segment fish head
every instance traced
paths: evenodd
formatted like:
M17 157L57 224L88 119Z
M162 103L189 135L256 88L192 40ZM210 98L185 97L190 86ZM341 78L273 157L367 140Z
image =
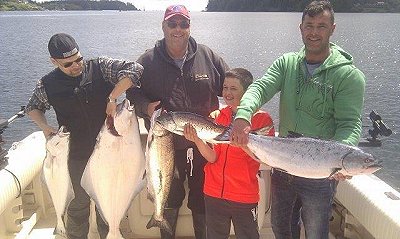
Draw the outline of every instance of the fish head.
M189 112L168 112L158 117L157 120L162 127L167 130L173 133L180 135L184 135L184 129L187 124L189 124L194 127L199 138L208 142L214 143L217 142L223 142L227 143L229 140L229 128L215 123L209 118L195 113Z
M183 127L180 127L174 119L174 117L173 112L162 112L160 116L158 116L155 120L158 125L167 130L171 132L179 135L183 135Z
M56 134L54 134L47 140L46 145L46 149L48 153L54 156L60 155L61 156L67 154L69 150L69 144L70 134L67 130L65 126L61 126Z
M131 106L129 101L130 100L126 99L124 101L117 105L115 117L114 116L113 123L114 127L118 135L122 136L126 135L129 130L137 124L137 118L135 112L134 106L133 105Z
M161 137L171 134L171 132L163 127L160 123L156 122L155 121L152 129L152 134L158 137Z
M371 174L382 168L382 166L381 161L377 160L374 156L368 153L364 152L360 149L354 147L354 150L351 151L346 154L342 157L342 166L346 173L346 174L351 175L367 174Z
M156 122L156 119L160 116L163 111L162 108L158 108L160 109L155 110L152 115L150 121L150 128L154 128L153 127Z

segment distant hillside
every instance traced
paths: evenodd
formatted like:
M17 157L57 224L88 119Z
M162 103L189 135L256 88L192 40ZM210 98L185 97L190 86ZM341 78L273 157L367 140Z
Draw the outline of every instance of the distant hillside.
M38 5L46 9L51 10L125 10L139 10L135 6L130 3L126 3L118 1L109 1L105 0L101 1L74 0L67 0L63 1L53 1L38 3Z
M231 12L301 12L310 1L311 0L209 0L207 11L212 12L216 11ZM331 0L331 2L334 7L335 12L400 12L400 0Z
M0 0L0 11L13 11L17 10L21 11L26 10L118 10L125 11L138 10L133 4L116 1L102 0L98 1L78 0L51 1L39 3L33 1L15 0Z
M34 2L29 1L11 0L0 0L0 11L27 11L44 10Z

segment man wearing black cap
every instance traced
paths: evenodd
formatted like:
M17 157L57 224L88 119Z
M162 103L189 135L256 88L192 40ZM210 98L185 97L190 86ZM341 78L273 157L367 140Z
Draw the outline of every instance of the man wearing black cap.
M196 113L207 117L211 112L219 108L219 102L217 96L221 96L223 83L228 66L223 59L206 46L198 43L190 35L190 18L188 10L182 5L172 5L167 8L164 15L162 26L164 38L156 42L155 47L147 51L139 57L138 62L144 66L141 89L131 89L127 92L127 96L134 104L138 115L148 120L157 106L161 106L168 111L183 111ZM201 155L193 142L188 141L182 136L175 135L174 143L175 149L175 164L181 177L173 179L164 215L172 229L172 234L161 229L161 239L174 238L178 213L185 196L184 182L187 176L189 185L188 206L192 211L194 231L197 239L205 238L205 212L203 188L204 180L204 168L206 161Z
M130 87L139 87L143 68L139 63L117 60L104 57L88 60L84 60L73 37L67 34L60 33L52 36L48 44L50 59L56 68L48 74L39 80L29 101L25 111L42 130L46 138L58 130L48 124L44 113L52 106L55 112L59 126L65 125L70 133L70 148L68 165L75 196L67 209L66 232L69 239L87 239L89 224L90 198L80 185L80 181L87 162L93 150L98 133L104 122L107 115L114 116L116 111L117 98ZM108 231L108 227L97 213L98 230L101 238L105 238Z

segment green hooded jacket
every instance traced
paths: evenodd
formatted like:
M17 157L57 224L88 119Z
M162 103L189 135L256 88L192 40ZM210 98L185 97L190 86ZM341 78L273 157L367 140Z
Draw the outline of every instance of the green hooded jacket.
M235 119L241 118L250 122L251 117L259 108L273 97L276 93L280 91L279 124L279 136L286 136L290 130L304 135L304 136L335 140L350 145L357 145L360 137L362 124L361 119L365 86L365 78L362 72L353 65L352 56L335 44L330 43L330 56L315 70L313 75L309 76L305 65L305 50L304 46L298 53L287 53L277 59L267 71L265 75L251 84L242 98Z

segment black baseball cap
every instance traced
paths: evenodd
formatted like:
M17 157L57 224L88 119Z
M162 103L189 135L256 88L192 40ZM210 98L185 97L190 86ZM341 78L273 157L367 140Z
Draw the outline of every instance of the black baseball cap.
M79 51L79 47L74 38L71 36L67 34L63 33L57 33L50 38L48 45L48 49L51 57L57 59L62 59L70 57L78 53Z

